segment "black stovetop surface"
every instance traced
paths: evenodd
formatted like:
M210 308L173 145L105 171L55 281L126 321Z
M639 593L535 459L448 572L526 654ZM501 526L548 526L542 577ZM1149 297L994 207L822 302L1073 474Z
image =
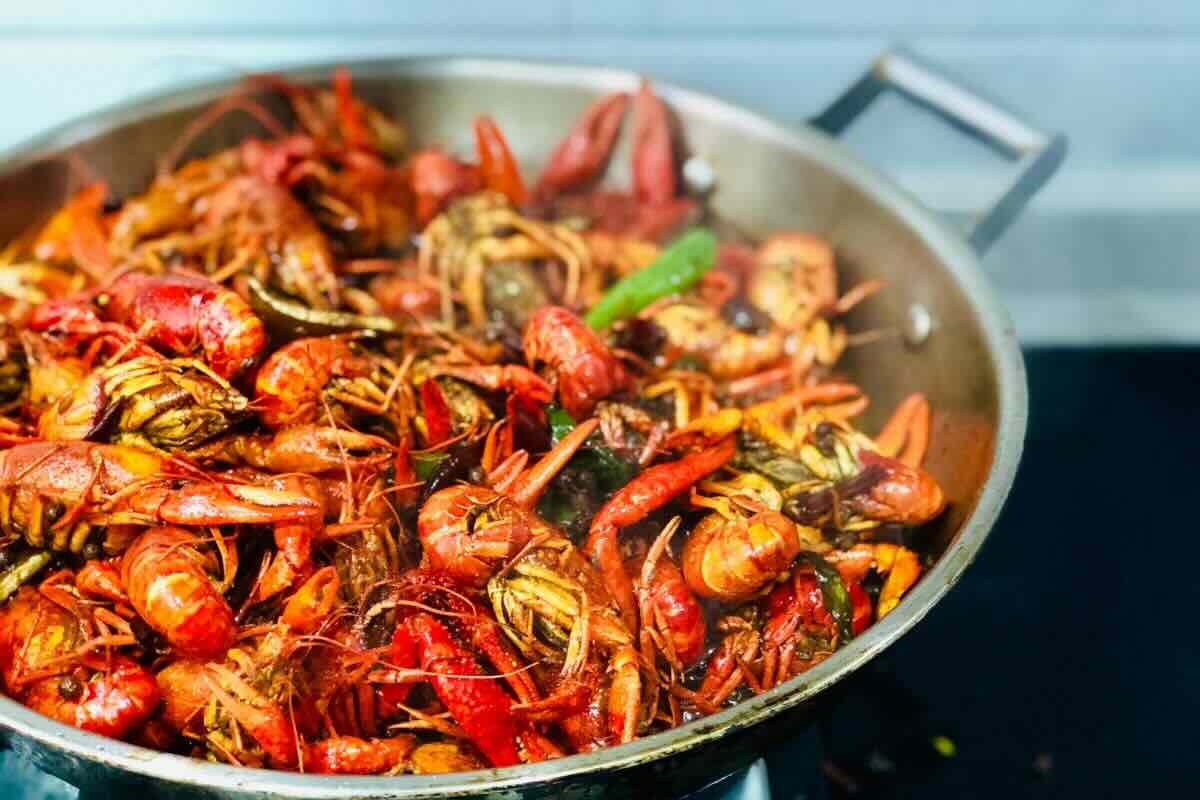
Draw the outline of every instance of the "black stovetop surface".
M860 798L1094 798L1196 786L1193 721L1200 711L1200 644L1188 621L1198 599L1192 545L1200 536L1198 475L1200 350L1059 350L1027 351L1031 404L1030 426L1022 465L1002 518L964 578L925 619L891 648L820 700L826 706L825 725L803 730L767 754L773 800ZM47 796L40 782L11 772L0 777L4 797L15 789L27 797Z
M774 800L841 798L1044 798L1128 796L1138 792L1197 786L1194 721L1200 708L1200 643L1188 620L1198 598L1192 546L1200 536L1195 510L1199 499L1200 350L1062 350L1027 351L1031 413L1024 458L1004 513L979 555L958 585L908 634L827 698L827 724L780 745L767 757Z

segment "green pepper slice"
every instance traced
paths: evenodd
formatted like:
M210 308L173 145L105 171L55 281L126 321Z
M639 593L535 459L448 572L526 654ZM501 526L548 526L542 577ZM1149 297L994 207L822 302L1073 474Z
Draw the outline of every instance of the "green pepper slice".
M607 328L614 322L628 318L658 299L685 290L695 284L715 263L717 251L717 239L712 232L702 228L694 228L684 234L663 250L651 264L615 283L588 312L585 319L589 326L596 330Z
M854 638L853 625L853 606L848 589L839 572L823 558L815 554L807 553L801 555L801 559L812 566L822 593L822 598L826 609L837 625L839 646L843 646Z

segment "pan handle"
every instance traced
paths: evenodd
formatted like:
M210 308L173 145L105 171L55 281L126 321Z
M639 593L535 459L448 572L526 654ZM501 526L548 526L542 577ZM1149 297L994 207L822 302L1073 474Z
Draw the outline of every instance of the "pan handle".
M959 130L988 145L1002 156L1017 163L1017 173L998 198L988 207L974 215L966 230L968 241L979 253L985 251L1017 217L1025 205L1055 172L1065 156L1067 144L1063 134L1042 132L1015 114L988 100L902 49L894 48L882 54L861 78L812 121L815 126L834 136L840 135L884 90L892 89L913 103L934 113Z

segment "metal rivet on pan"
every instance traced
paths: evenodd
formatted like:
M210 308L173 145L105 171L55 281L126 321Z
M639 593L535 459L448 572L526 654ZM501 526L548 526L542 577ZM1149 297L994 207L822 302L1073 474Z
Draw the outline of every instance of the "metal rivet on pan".
M695 196L702 196L711 192L715 185L716 180L715 171L711 164L703 158L696 156L691 156L683 164L683 175L684 183L688 193Z
M904 339L911 346L919 346L927 340L933 328L933 318L925 306L919 303L914 303L909 307L907 323L904 328Z

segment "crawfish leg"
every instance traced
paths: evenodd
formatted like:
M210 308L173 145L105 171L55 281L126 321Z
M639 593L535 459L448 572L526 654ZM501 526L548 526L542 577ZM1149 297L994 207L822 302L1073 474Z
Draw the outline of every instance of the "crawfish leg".
M905 398L885 425L876 439L876 443L881 453L887 456L893 457L910 466L919 466L927 450L930 430L930 406L927 399L921 393L914 393Z
M609 667L613 675L609 696L609 732L621 743L627 743L635 738L640 715L639 710L641 699L641 678L639 660L637 652L630 644L619 649L613 657Z

